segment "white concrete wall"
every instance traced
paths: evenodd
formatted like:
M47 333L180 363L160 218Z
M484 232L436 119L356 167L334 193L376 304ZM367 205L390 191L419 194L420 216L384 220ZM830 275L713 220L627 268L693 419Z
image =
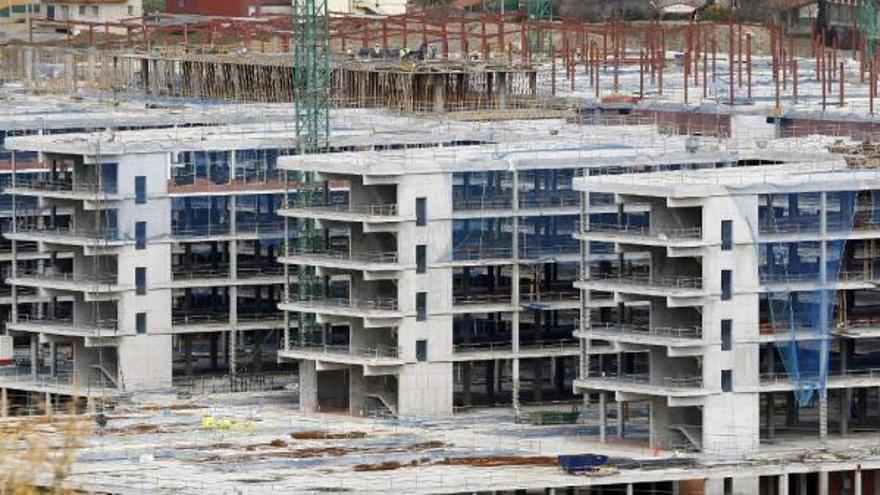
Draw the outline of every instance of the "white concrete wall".
M142 15L143 11L143 7L142 0L128 0L123 3L105 3L97 2L86 4L69 4L62 2L49 2L44 5L43 16L47 7L54 6L54 19L63 21L68 20L74 21L95 22L112 22L132 17L138 17ZM93 10L97 6L97 13Z
M435 266L440 262L448 260L451 252L452 230L452 183L450 174L408 175L401 179L396 192L400 216L415 219L417 197L427 197L427 227L417 227L414 220L402 224L398 233L398 250L401 263L407 266L415 266L415 245L427 244L428 273L418 275L414 268L406 270L398 282L398 293L401 309L405 316L398 330L398 343L406 360L416 361L416 340L428 340L428 362L406 365L399 376L399 415L440 416L452 414L453 397L452 354L452 268ZM427 321L416 321L416 292L427 292Z
M704 282L711 294L703 310L703 332L704 338L703 375L704 387L715 392L705 400L703 412L703 448L709 453L746 453L758 447L759 439L759 395L754 392L759 383L758 311L757 251L753 243L752 228L757 220L757 202L754 196L709 198L704 202L703 235L710 245L703 259ZM730 252L721 250L721 220L732 220L734 247ZM721 271L725 269L732 269L733 297L727 301L721 301ZM732 351L721 351L721 323L723 319L732 319ZM721 393L721 371L725 369L733 370L733 393Z

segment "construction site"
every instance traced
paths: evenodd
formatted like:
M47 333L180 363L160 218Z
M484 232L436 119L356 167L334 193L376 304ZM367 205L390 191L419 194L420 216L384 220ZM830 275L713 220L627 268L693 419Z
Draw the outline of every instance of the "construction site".
M174 0L159 12L137 0L0 2L0 448L0 491L31 493L475 493L743 495L880 495L880 266L880 203L880 118L875 117L880 75L880 7L877 0L776 0L767 2L510 0L331 2L324 0L256 1L206 8Z

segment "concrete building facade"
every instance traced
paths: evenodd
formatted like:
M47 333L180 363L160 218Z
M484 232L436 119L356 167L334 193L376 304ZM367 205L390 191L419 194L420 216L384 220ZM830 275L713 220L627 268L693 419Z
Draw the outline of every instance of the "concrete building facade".
M612 297L618 308L609 312L584 310L579 334L586 350L597 344L612 344L618 353L605 361L583 354L577 388L599 405L600 435L605 437L610 407L614 402L619 429L622 409L645 403L649 421L648 441L657 448L681 448L716 455L745 456L769 445L817 445L836 433L844 437L880 419L880 404L870 395L879 385L870 369L876 360L873 303L876 297L873 245L876 234L874 191L878 183L875 171L848 169L841 158L820 150L807 155L790 149L784 154L794 163L705 170L698 174L671 171L623 176L585 177L574 181L588 203L596 195L613 197L619 212L601 222L584 215L579 236L586 256L597 243L610 244L619 258L610 264L584 261L579 284L586 306L595 298ZM745 480L736 493L758 491L752 480ZM643 263L630 260L632 253L646 253ZM632 205L647 206L647 211L632 212Z

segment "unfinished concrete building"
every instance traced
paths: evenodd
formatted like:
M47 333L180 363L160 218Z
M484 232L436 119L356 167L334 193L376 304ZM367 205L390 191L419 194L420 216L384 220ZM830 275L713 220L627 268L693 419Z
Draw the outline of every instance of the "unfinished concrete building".
M580 283L586 306L597 298L613 298L618 307L611 311L584 310L580 334L587 352L591 345L611 343L619 353L599 359L582 356L581 374L574 386L593 396L599 405L600 433L604 441L612 399L616 403L617 429L626 421L625 411L647 403L650 444L662 448L677 446L714 455L746 455L759 449L824 443L836 433L844 438L863 428L875 429L878 416L875 339L876 275L873 245L877 237L875 195L878 184L876 170L848 168L841 158L818 149L809 153L816 140L772 151L794 161L786 164L704 170L698 174L672 171L620 176L585 177L574 181L588 203L594 196L613 197L619 212L598 223L593 216L584 216L580 236L586 254L598 243L611 245L619 260L609 263L584 262ZM757 478L737 480L734 493L757 493ZM819 493L829 493L826 472L817 481L791 481L792 486L819 486ZM648 254L641 263L632 259L633 253ZM637 204L647 211L633 211Z

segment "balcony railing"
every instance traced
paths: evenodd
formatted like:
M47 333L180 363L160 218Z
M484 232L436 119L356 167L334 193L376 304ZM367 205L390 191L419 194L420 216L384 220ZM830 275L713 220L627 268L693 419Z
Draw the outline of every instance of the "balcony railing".
M291 209L302 209L321 212L336 213L346 213L371 216L381 216L392 217L398 215L398 209L396 204L373 204L355 205L343 203L295 203L290 206Z
M613 323L594 323L587 330L587 332L594 331L609 333L617 333L625 335L644 336L651 336L664 338L685 339L702 339L702 328L697 326L691 327L664 327L644 325L637 325Z
M652 288L667 289L702 289L702 277L679 276L675 277L656 277L649 274L638 273L638 274L621 275L615 274L592 274L592 281L611 282L628 285L638 285Z
M820 218L816 215L805 215L795 218L780 218L766 217L760 220L759 229L759 234L814 234L819 232L820 228Z
M459 198L453 198L453 211L493 210L512 209L512 196L506 195L504 196L493 196L485 198L471 198L467 199Z
M71 181L59 180L35 180L31 181L17 181L15 187L19 189L37 191L49 191L72 192L92 194L113 194L117 193L117 184L113 182L106 182L101 184L93 183L75 183Z
M466 246L453 248L453 259L457 261L475 261L487 259L509 259L513 257L513 252L512 247L500 247Z
M511 352L513 347L511 341L500 341L498 342L477 342L457 344L453 347L453 353L491 352L493 351L506 352ZM529 351L533 352L538 351L558 351L569 350L579 345L576 339L559 339L557 340L537 341L526 343L521 343L519 347L519 351Z
M72 227L68 226L62 227L42 227L30 225L26 225L17 227L16 232L20 234L33 235L43 237L57 237L73 240L79 240L101 242L132 240L134 239L126 233L121 232L115 228L89 229ZM7 232L11 231L11 228L3 229Z
M118 326L118 319L105 318L93 320L84 320L76 321L71 317L35 316L25 314L18 317L18 323L26 324L52 326L59 327L68 327L72 329L82 328L117 332Z
M225 278L229 277L229 266L220 266L214 267L209 265L205 266L193 265L182 265L173 269L172 276L174 280L214 278Z
M398 252L357 252L329 250L293 250L290 256L297 256L333 260L372 263L397 263L398 259Z
M703 381L702 377L664 377L659 381L652 381L650 373L635 373L633 374L608 374L592 375L586 379L592 378L598 380L618 382L624 384L642 385L651 386L657 386L678 389L698 389L703 387Z
M526 209L531 208L550 208L577 207L580 203L580 194L576 191L562 191L552 194L545 194L520 196L519 200L520 208Z
M211 324L220 324L229 322L229 312L205 312L181 313L172 311L172 325L188 325Z
M658 229L645 226L619 225L617 224L601 224L591 223L586 232L604 233L621 236L642 238L646 239L667 240L677 241L678 240L698 240L702 238L702 230L700 227L682 228Z
M505 290L509 293L481 294L453 295L453 305L491 304L512 304L511 299L510 288L505 289L501 288L499 291Z
M353 347L346 345L302 344L296 344L290 347L290 351L298 351L323 354L331 356L346 356L364 358L398 358L402 352L400 347L381 346L361 347Z
M41 272L37 270L23 270L18 272L18 276L22 277L46 280L101 285L112 285L116 284L118 279L116 275L103 275L82 273L78 274L67 272L50 271L50 270Z
M398 303L396 298L372 298L360 299L338 298L305 298L294 301L295 304L303 305L309 308L319 309L325 307L358 310L371 310L394 311L398 311Z

